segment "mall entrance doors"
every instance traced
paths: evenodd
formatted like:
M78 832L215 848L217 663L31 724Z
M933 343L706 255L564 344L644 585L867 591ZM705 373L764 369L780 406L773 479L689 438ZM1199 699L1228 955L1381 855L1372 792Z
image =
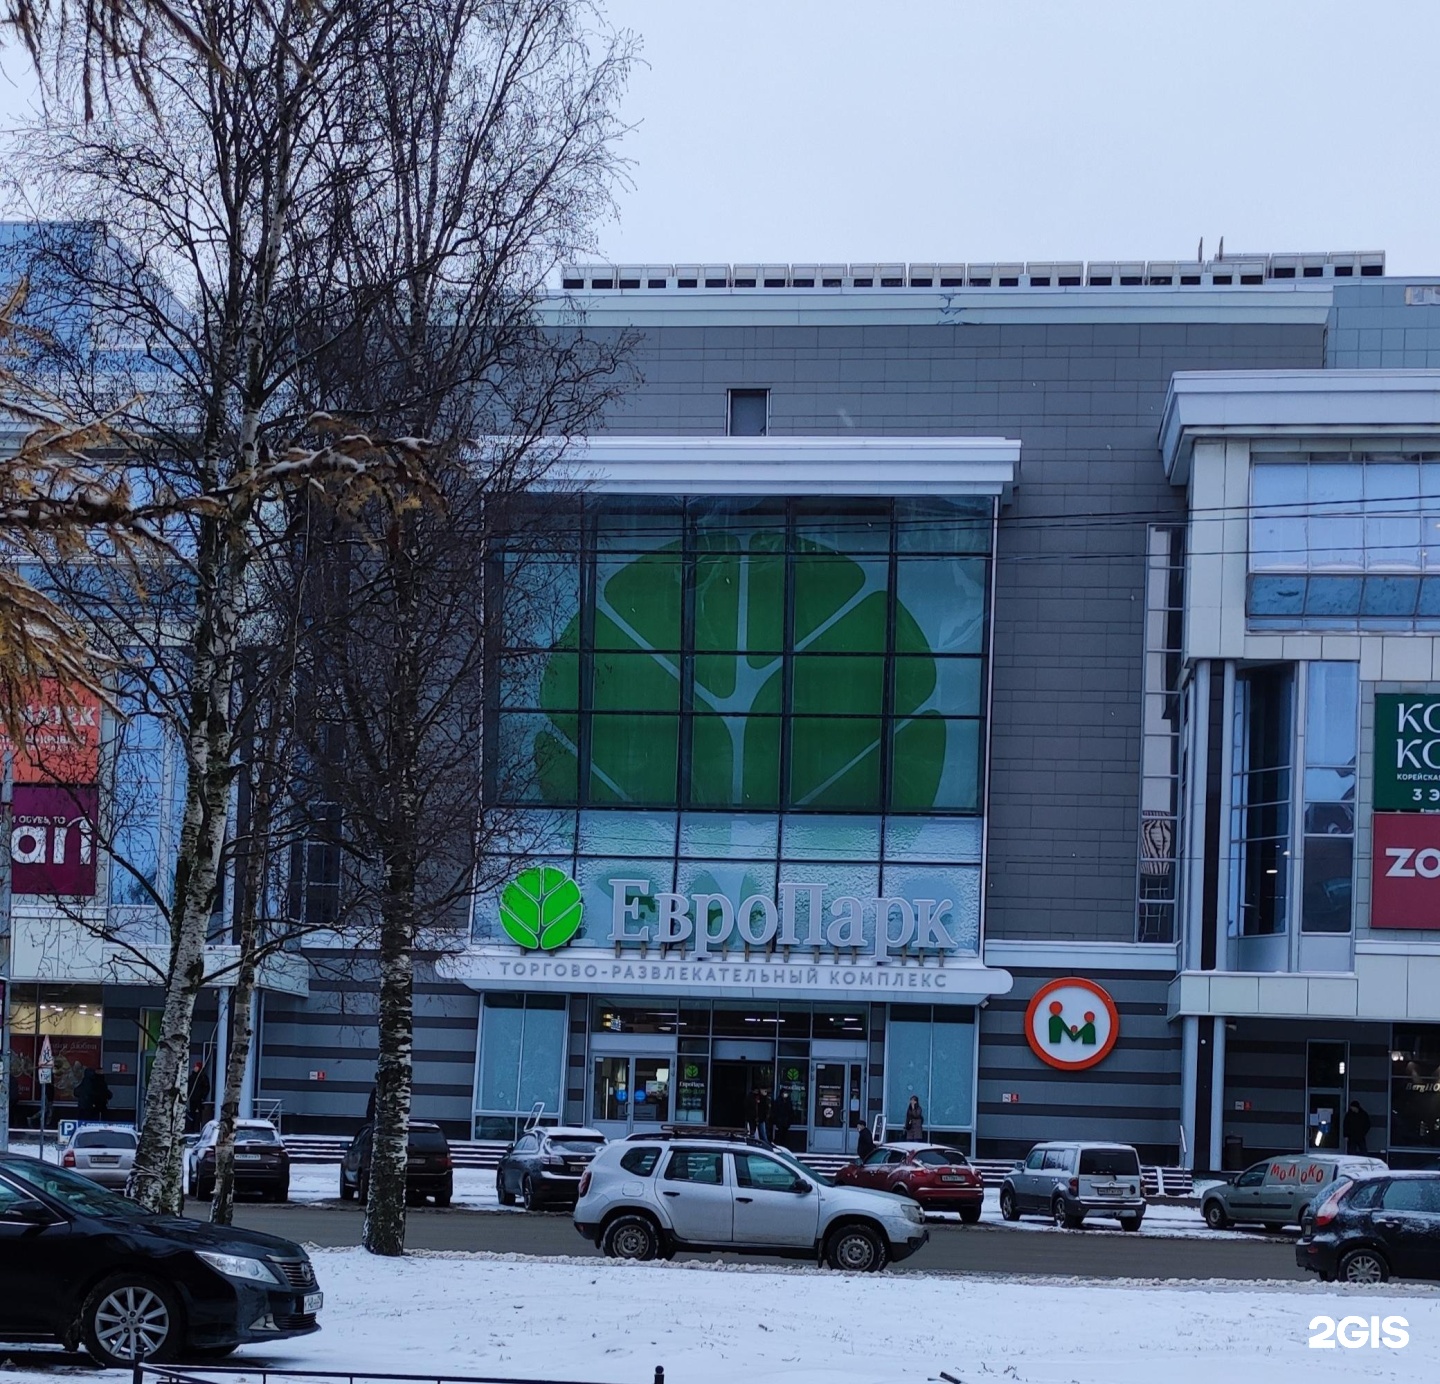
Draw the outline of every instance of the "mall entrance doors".
M852 1153L856 1151L859 1131L865 1119L865 1077L863 1060L817 1059L813 1061L810 1149L818 1153Z
M763 1087L769 1090L773 1100L774 1084L773 1062L745 1060L715 1060L712 1070L710 1125L722 1128L745 1129L750 1125L754 1093Z
M671 1120L671 1087L674 1059L669 1056L615 1056L595 1056L593 1063L592 1121L608 1138L623 1138L635 1131L653 1131Z

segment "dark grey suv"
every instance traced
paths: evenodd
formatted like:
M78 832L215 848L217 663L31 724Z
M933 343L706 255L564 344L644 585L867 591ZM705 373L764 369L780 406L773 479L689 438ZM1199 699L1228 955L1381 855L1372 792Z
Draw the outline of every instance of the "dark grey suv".
M1301 1235L1295 1250L1297 1266L1317 1273L1321 1280L1377 1284L1393 1277L1440 1280L1440 1172L1393 1172L1340 1183L1303 1213Z

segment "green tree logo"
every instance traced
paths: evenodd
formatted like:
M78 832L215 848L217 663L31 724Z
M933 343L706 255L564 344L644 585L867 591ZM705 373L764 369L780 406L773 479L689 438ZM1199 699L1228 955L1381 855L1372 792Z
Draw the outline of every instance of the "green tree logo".
M697 806L776 808L779 804L780 714L784 708L785 539L779 532L702 535L695 565L691 802ZM887 561L854 556L802 539L795 559L790 794L794 806L821 808L880 802L888 577ZM589 800L660 805L674 802L678 718L681 670L682 563L678 544L604 567L597 585ZM919 811L934 805L944 767L947 730L937 703L937 668L920 622L898 600L895 607L894 756L897 767L895 807ZM579 615L558 640L565 653L552 656L541 679L540 702L548 717L533 746L542 796L563 802L573 793L579 744L578 677Z
M549 866L538 866L524 870L502 891L500 902L500 920L505 933L522 948L555 951L572 940L580 929L583 913L582 897L578 884L562 871Z

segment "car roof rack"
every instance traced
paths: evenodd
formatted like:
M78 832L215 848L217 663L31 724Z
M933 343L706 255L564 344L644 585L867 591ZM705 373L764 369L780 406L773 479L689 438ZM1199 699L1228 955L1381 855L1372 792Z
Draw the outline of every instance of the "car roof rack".
M742 1129L692 1125L678 1125L668 1124L661 1126L660 1130L647 1133L633 1133L626 1137L626 1142L655 1141L668 1141L678 1139L689 1139L738 1143L757 1148L770 1149L772 1145Z

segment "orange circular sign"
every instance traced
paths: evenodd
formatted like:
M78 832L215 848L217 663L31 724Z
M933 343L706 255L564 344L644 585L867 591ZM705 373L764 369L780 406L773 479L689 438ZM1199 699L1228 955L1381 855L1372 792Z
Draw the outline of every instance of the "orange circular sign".
M1042 1061L1055 1068L1068 1071L1084 1070L1101 1062L1110 1052L1118 1039L1120 1026L1118 1011L1109 994L1096 983L1077 977L1066 977L1051 981L1041 987L1031 999L1025 1016L1025 1034L1031 1048Z

